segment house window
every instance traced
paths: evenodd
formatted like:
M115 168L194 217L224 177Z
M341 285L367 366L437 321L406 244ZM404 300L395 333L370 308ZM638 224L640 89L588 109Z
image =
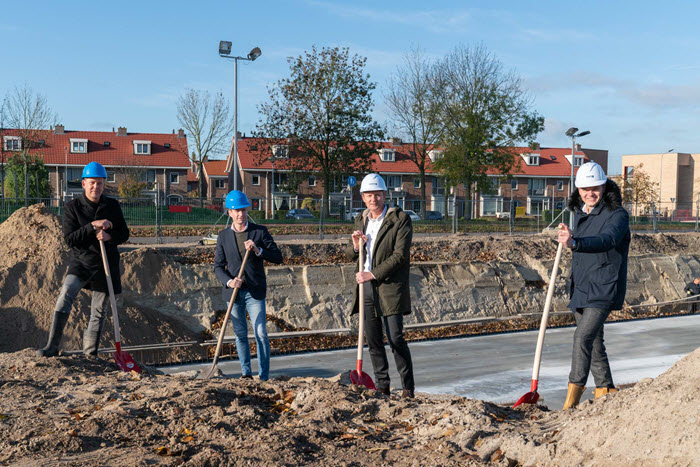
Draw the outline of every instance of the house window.
M511 179L511 190L517 190L518 188L518 180L514 178L515 179Z
M422 201L420 200L413 200L412 203L412 210L415 212L420 213L422 204Z
M421 186L421 182L420 178L415 178L413 182L413 188L415 189L419 189Z
M277 158L288 158L289 156L289 147L286 145L272 145L271 148L273 156Z
M389 189L391 189L398 188L402 186L402 182L401 177L400 175L391 175L387 176L387 185Z
M540 161L540 156L537 154L530 154L528 158L528 165L534 166L538 166Z
M316 180L315 176L309 176L308 181L308 185L309 187L313 187L316 186Z
M5 150L12 151L18 151L22 149L21 137L15 136L5 136L4 139L5 146Z
M224 189L226 186L226 179L215 179L215 188L218 189Z
M155 182L156 174L156 170L154 169L146 169L140 174L139 179L140 182L150 183L154 183Z
M444 179L442 179L436 176L433 176L432 191L432 195L444 195L445 193L445 183Z
M134 150L134 154L139 155L150 155L151 153L151 141L139 141L135 140L134 142L133 140Z
M261 208L261 199L259 198L250 198L249 201L251 205L250 208L250 210L260 210Z
M179 182L179 173L177 172L170 172L169 175L170 184L178 184Z
M255 174L254 174L252 175L251 176L251 184L256 186L260 185L260 176Z
M557 191L563 191L564 185L564 181L562 180L557 180L556 183L556 187Z
M66 177L68 182L79 182L82 178L82 169L80 168L68 168L67 171Z
M528 195L533 196L544 196L545 190L545 179L530 178L528 181Z
M79 139L71 138L70 141L71 153L87 153L88 139Z
M584 157L582 156L575 156L574 159L574 165L578 167L579 166L583 165L584 161Z
M395 150L391 149L382 149L380 153L380 157L381 161L386 162L394 162L395 160Z
M107 182L114 183L115 181L115 171L107 171Z

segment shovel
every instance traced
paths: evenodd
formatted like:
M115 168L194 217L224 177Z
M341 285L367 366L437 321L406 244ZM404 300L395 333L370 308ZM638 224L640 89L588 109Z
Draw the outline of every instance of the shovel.
M215 374L219 356L222 346L228 319L233 305L236 299L239 288L234 288L231 298L229 302L225 316L222 324L212 365L207 373L199 377L199 379L209 379ZM239 273L237 277L239 278L243 278L245 265L249 256L250 250L246 250L243 261L241 265Z
M100 242L99 240L100 246L109 294L112 309L114 326L115 328L115 347L114 360L120 370L127 372L135 371L141 373L141 369L134 360L131 355L121 350L119 321L116 303L110 271L105 248L104 243L101 239Z
M541 356L550 308L562 253L563 244L559 243L551 275L544 308L540 325L534 362L531 385L531 391L522 396L513 406L514 408L524 403L530 404L534 404L539 400L539 395L537 391Z
M350 378L353 385L364 386L369 389L376 390L376 388L371 377L366 373L362 371L363 344L364 338L364 283L359 283L359 290L358 298L359 304L359 328L358 339L357 362L356 369L350 372ZM362 239L359 240L359 271L363 271L364 267L364 247Z

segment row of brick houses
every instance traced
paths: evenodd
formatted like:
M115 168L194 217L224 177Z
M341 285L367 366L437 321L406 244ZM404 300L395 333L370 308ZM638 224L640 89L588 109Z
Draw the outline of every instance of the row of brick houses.
M170 204L182 201L188 194L188 172L191 168L187 150L187 140L183 130L171 133L129 133L125 127L121 127L115 132L79 131L66 131L62 125L56 125L53 129L40 132L29 153L42 158L49 173L51 197L69 199L82 192L80 180L84 166L91 161L99 162L107 169L106 193L116 195L119 185L132 176L147 184L142 196L156 197L156 189L164 203ZM6 161L15 153L22 151L23 141L19 130L3 129L2 160Z
M201 175L189 159L186 136L183 131L169 133L130 133L122 126L115 132L66 131L61 124L42 133L42 138L31 151L42 158L48 169L52 198L71 198L81 192L80 177L84 166L92 160L103 164L108 171L107 192L115 195L121 182L134 175L148 185L142 196L156 197L156 190L164 204L178 204L198 189L201 182L205 199L218 203L228 192L227 178L232 166L232 153L224 160L206 160ZM516 166L508 180L492 172L494 184L490 193L472 193L474 216L492 216L508 210L511 198L514 205L523 207L528 215L551 209L561 209L568 192L572 161L570 148L535 147L537 149L517 148ZM258 165L253 148L265 142L244 136L238 142L239 186L250 198L254 209L262 210L270 215L274 198L275 210L299 207L304 198L321 199L323 192L323 181L311 174L299 185L296 194L284 190L289 173L280 160L275 168L269 159ZM407 209L420 210L422 203L419 173L409 154L413 146L393 137L390 142L381 142L372 160L372 170L382 175L388 184L390 201ZM456 192L457 200L465 200L465 189L463 184L450 193L446 193L443 179L433 169L432 162L440 156L440 150L430 151L430 160L427 165L425 209L442 212L451 210L453 196ZM347 177L334 181L329 201L332 214L341 214L361 205L358 185L351 190L347 185ZM598 161L607 172L608 151L577 148L573 162L575 168L590 160ZM22 150L20 131L4 129L2 155L4 161L14 152Z
M552 148L535 146L538 149L516 148L521 159L508 180L493 172L494 187L489 194L473 193L472 199L477 201L473 206L473 216L493 216L508 209L512 195L513 205L524 207L527 214L533 214L550 209L562 209L568 192L571 169L571 148ZM318 199L323 195L323 182L312 174L299 185L296 195L283 190L288 173L280 162L273 168L273 162L266 160L259 165L256 160L256 153L250 149L262 143L258 139L242 137L238 142L239 188L248 195L254 208L270 213L273 196L276 210L299 206L301 200L308 197ZM415 164L411 161L409 152L413 146L394 138L389 142L382 142L377 153L373 155L372 170L386 178L390 200L406 209L420 210L422 202L419 172ZM208 199L224 198L227 191L226 180L232 165L231 153L227 160L208 161L204 165ZM427 165L426 182L426 209L444 212L446 195L442 178L433 171L430 160ZM361 206L358 184L351 193L345 179L336 181L330 196L331 213L337 213L339 205L348 210L350 199L354 201L352 206ZM593 160L601 164L607 172L608 151L577 148L574 157L575 170L583 163ZM456 189L457 200L465 200L465 189L463 184ZM440 151L431 151L431 160L440 157ZM447 192L448 198L447 208L451 209L451 194ZM274 170L275 184L271 183Z

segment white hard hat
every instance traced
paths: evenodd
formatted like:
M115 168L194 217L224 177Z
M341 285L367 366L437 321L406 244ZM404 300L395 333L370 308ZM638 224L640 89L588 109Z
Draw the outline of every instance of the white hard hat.
M582 165L578 170L575 180L575 184L577 188L585 188L603 185L608 180L601 166L594 162L589 162Z
M361 184L360 191L362 193L372 191L385 191L387 190L385 182L383 178L379 174L372 173L364 177Z

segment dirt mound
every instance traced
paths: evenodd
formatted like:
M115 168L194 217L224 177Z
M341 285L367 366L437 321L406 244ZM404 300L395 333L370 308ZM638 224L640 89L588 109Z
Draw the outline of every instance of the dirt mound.
M310 378L280 378L265 382L221 378L205 381L183 376L166 376L147 368L143 375L122 373L106 360L91 361L81 356L39 359L28 350L0 355L0 463L102 465L106 458L113 465L140 465L159 462L199 465L241 464L386 465L573 465L697 465L700 375L700 350L695 351L657 379L565 412L550 412L546 408L526 406L515 410L461 397L418 395L413 401L381 396L372 391L346 385L345 374L329 380Z
M4 222L0 224L0 245L3 245L0 259L0 352L13 351L28 347L44 347L55 305L70 258L70 252L64 241L59 218L40 204L18 210ZM121 318L122 338L125 345L147 343L192 340L198 337L178 321L162 315L159 311L133 302L124 303L123 299L118 299ZM62 349L77 349L82 347L82 334L87 324L91 294L87 292L81 292L76 301L65 331ZM113 328L110 309L101 346L111 346L113 341Z

